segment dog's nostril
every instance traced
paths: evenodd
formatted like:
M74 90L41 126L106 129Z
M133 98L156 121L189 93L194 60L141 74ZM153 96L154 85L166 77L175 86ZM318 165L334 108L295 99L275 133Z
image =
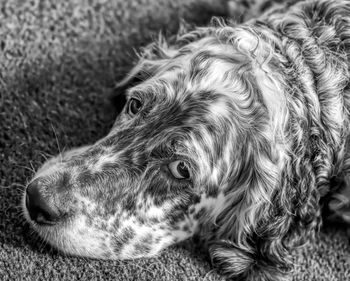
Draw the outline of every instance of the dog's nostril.
M56 208L50 205L50 203L45 199L41 193L41 187L40 180L36 179L27 186L26 193L26 207L29 213L31 219L39 224L46 225L53 225L57 223L60 219L60 215Z

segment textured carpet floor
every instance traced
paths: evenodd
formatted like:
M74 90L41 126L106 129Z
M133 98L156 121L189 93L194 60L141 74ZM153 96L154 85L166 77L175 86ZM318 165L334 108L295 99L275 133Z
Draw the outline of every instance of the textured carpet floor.
M218 274L211 269L207 259L199 254L190 242L166 250L157 258L145 260L123 261L101 261L65 256L43 245L35 237L21 216L20 203L22 190L27 181L49 154L57 154L58 150L90 143L105 135L113 121L113 109L106 104L106 98L113 90L114 83L129 68L134 56L134 49L148 41L162 29L170 33L176 30L179 15L197 24L206 21L211 13L224 14L223 1L207 0L139 0L135 1L117 0L113 1L99 0L82 1L28 0L1 0L0 5L0 280L221 280ZM328 228L323 230L316 244L296 254L294 279L309 281L350 280L350 249L344 229Z

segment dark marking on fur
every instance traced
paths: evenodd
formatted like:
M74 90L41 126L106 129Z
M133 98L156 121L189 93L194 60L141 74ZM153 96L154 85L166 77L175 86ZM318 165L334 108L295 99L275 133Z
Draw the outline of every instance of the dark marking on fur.
M210 185L207 187L206 198L212 197L213 198L217 198L219 190L218 186L214 185Z
M76 182L81 186L87 186L92 184L93 182L93 174L90 170L84 169L84 170L79 172L76 177Z
M71 188L70 185L71 176L70 173L66 172L63 172L60 176L58 180L56 181L57 191L59 192L63 192L70 189Z
M206 212L206 208L204 207L203 207L196 213L195 212L194 218L195 220L199 220L205 213Z
M133 239L136 234L136 232L130 227L128 227L121 230L121 234L119 235L114 236L111 242L115 254L116 254L120 253L123 247L128 244L129 241Z

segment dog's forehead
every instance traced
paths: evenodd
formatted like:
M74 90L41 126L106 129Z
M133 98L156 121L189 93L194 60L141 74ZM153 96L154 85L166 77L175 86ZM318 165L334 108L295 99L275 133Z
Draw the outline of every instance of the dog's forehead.
M205 50L185 56L184 61L181 57L180 66L169 62L169 67L135 87L129 90L128 95L130 97L134 96L139 97L147 102L148 110L154 111L153 114L158 116L163 122L175 120L192 122L197 118L198 120L194 123L203 123L207 121L214 124L213 120L209 121L207 119L215 118L224 114L229 115L231 105L231 81L227 77L232 71L232 64L222 58L217 58L214 54L210 54Z

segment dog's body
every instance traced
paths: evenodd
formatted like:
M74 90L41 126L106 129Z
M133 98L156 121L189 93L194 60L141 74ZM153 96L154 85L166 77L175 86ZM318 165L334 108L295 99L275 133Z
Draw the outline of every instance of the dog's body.
M139 63L121 84L126 85L136 77L142 81L127 91L128 102L109 134L95 144L67 152L49 161L41 168L28 186L24 199L24 211L35 230L49 243L68 253L99 258L123 259L152 256L167 246L197 234L209 250L213 262L226 276L243 280L281 280L289 278L286 273L291 267L291 250L312 238L320 226L322 204L331 209L333 217L346 222L350 221L343 209L349 202L350 172L350 113L349 69L350 33L350 0L324 1L300 2L269 12L260 18L241 25L228 25L220 24L205 28L199 28L183 36L171 46L160 43L153 48L147 48ZM333 195L331 203L326 200Z

